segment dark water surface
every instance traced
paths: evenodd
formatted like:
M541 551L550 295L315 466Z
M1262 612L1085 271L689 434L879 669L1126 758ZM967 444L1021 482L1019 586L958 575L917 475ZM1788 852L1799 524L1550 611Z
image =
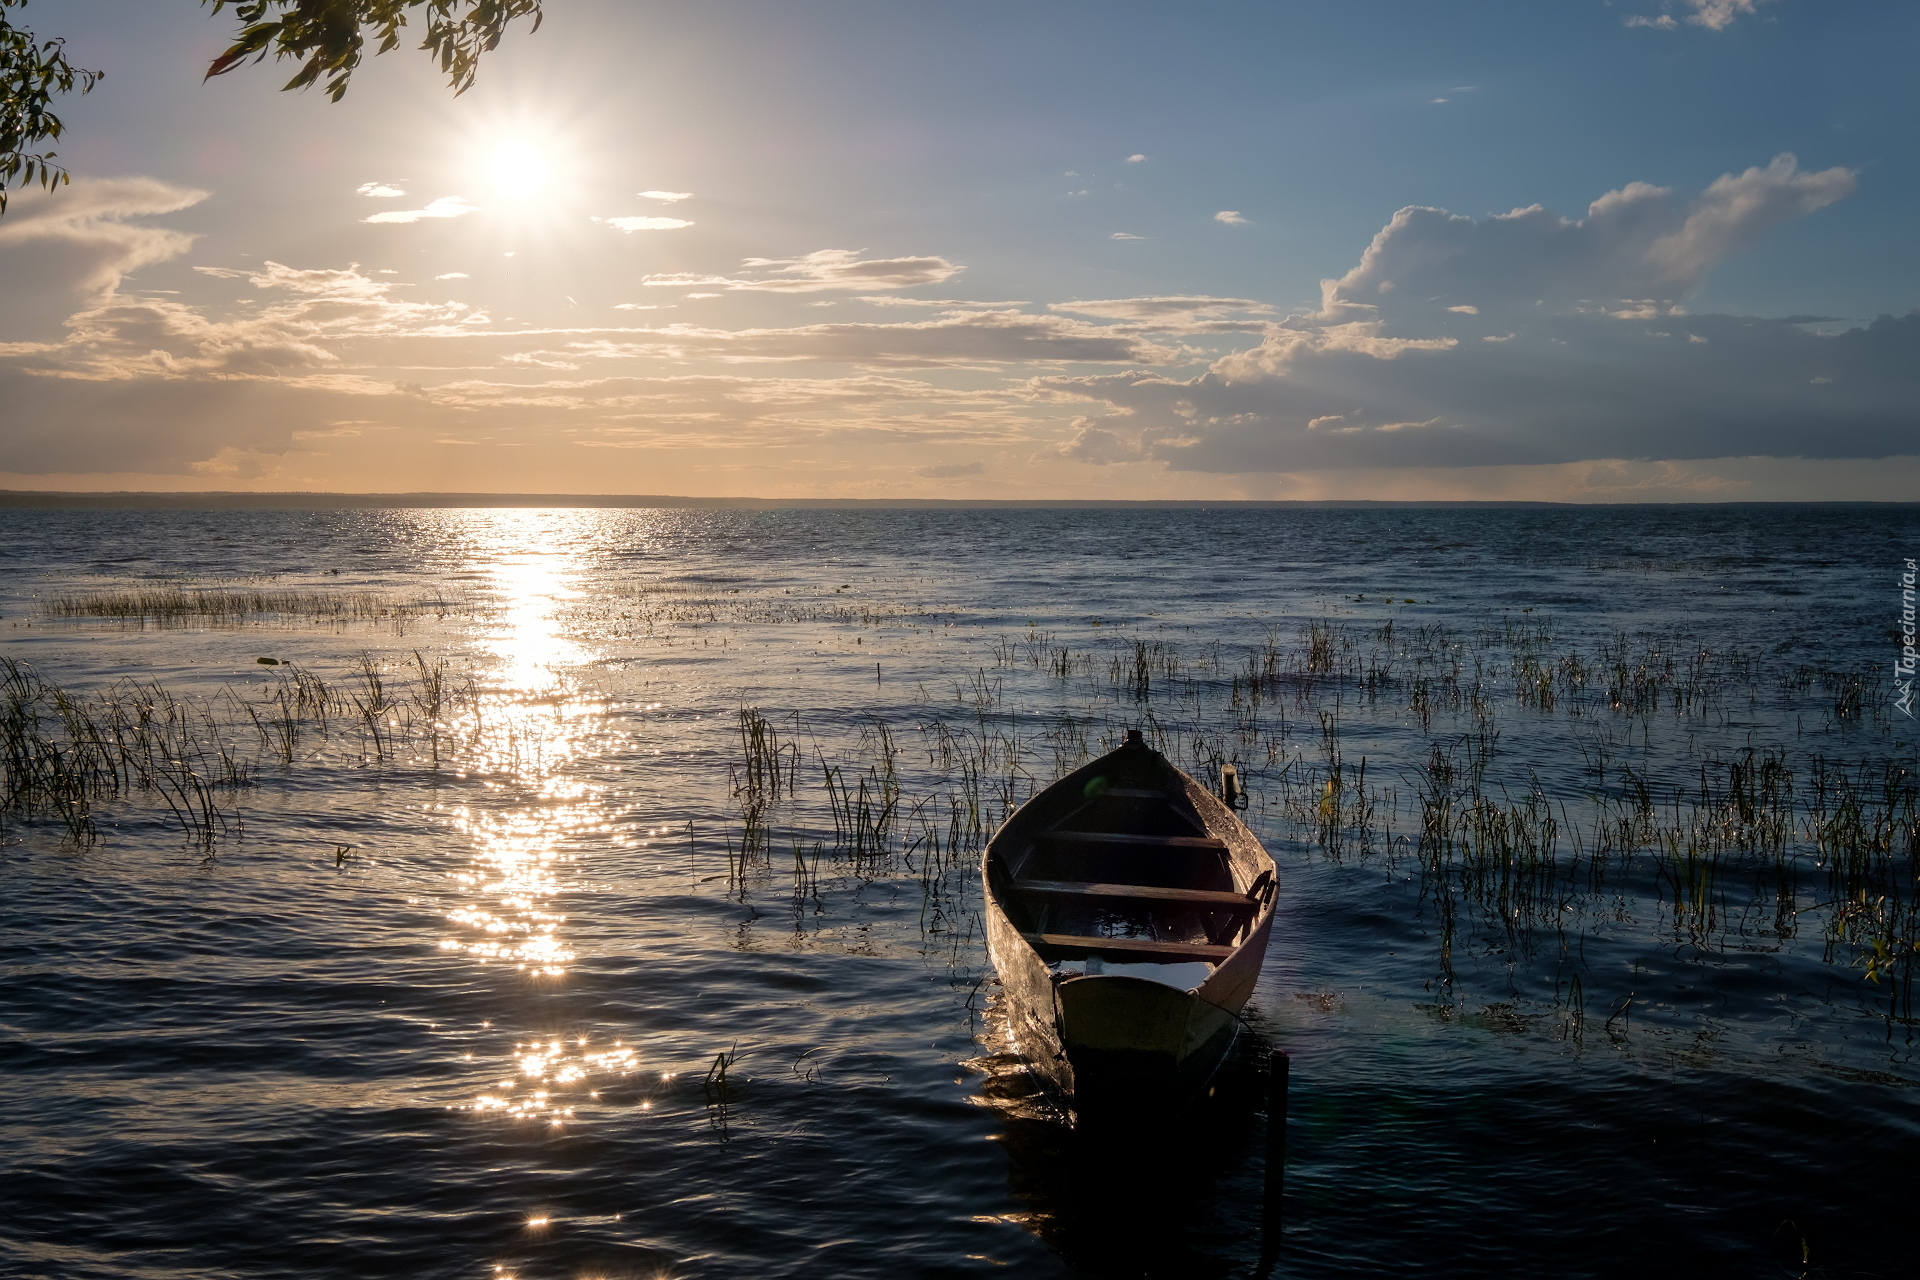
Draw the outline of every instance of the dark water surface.
M1900 570L1920 549L1920 508L1910 507L899 512L495 511L214 512L0 511L0 652L104 717L177 702L176 748L80 820L28 796L0 826L0 1269L20 1277L1245 1276L1260 1257L1264 1052L1285 1046L1295 1063L1283 1275L1911 1275L1920 1093L1915 1044L1915 724L1894 705ZM1274 940L1236 1059L1176 1134L1088 1134L1063 1122L1007 1051L978 919L978 843L1015 803L1138 725L1198 775L1237 759L1284 879ZM178 611L187 591L288 592L241 616ZM42 689L43 743L75 733ZM160 592L139 617L106 617L139 590ZM91 595L96 616L56 617L58 602ZM212 807L179 816L166 785Z

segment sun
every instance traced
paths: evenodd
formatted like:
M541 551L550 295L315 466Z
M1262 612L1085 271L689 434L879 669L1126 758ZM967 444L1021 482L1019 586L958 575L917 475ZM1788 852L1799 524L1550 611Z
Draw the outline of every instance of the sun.
M491 202L498 204L525 205L549 201L567 177L567 166L562 150L549 140L522 135L492 140L480 147L477 159L477 184Z
M578 199L584 168L573 131L537 117L522 116L476 126L456 152L457 183L484 209L520 225L562 217Z

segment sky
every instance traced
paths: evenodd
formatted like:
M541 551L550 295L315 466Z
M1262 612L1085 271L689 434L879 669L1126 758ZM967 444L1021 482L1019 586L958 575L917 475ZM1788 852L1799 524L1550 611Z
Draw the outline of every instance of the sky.
M108 78L62 106L69 188L16 193L0 221L0 489L319 490L1028 499L1519 499L1565 501L1917 500L1920 487L1920 7L1901 0L1348 0L1314 3L829 0L549 0L540 30L515 29L459 97L410 46L362 64L343 102L278 89L294 68L265 64L202 83L236 24L187 0L37 0L15 17Z

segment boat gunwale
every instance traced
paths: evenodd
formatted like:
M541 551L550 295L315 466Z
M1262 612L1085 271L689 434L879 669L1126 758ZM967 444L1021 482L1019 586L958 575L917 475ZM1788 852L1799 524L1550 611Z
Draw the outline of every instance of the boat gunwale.
M1007 817L989 839L982 853L981 872L984 902L1006 923L1007 931L1033 960L1051 973L1052 964L1025 938L1025 931L1014 926L998 879L1012 874L1005 850L1009 839L1018 841L1027 825L1051 817L1059 809L1038 804L1052 793L1067 791L1077 782L1083 789L1113 758L1137 751L1148 752L1181 783L1181 792L1166 788L1165 802L1170 808L1177 799L1184 799L1199 820L1206 837L1222 840L1230 875L1239 852L1258 868L1241 891L1250 897L1260 878L1259 871L1270 871L1272 877L1227 955L1213 963L1207 978L1186 992L1237 1017L1238 1003L1232 1009L1208 995L1236 964L1247 948L1257 942L1263 957L1278 901L1278 866L1262 842L1228 805L1207 787L1148 744L1124 744L1066 774L1038 792ZM1055 981L1077 981L1102 975L1055 976ZM1035 843L1054 828L1043 828L1032 835Z

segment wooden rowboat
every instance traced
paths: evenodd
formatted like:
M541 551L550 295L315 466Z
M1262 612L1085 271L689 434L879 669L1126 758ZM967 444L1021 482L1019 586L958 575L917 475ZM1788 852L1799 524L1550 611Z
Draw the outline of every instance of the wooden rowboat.
M1177 1105L1199 1092L1231 1048L1241 1009L1257 984L1272 924L1277 886L1275 862L1229 805L1129 731L1125 745L1063 778L1028 801L993 835L982 857L988 948L1005 990L1015 1045L1046 1083L1083 1113L1111 1108Z

